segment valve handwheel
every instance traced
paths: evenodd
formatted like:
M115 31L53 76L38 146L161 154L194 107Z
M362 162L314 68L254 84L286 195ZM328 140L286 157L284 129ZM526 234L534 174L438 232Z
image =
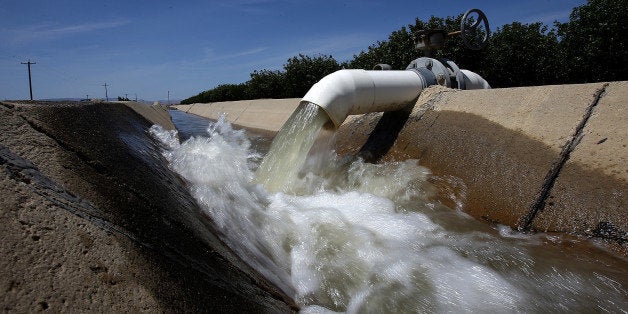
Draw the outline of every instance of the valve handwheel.
M462 39L466 47L473 50L479 50L483 48L487 43L490 35L490 30L488 20L485 14L481 10L477 9L470 9L463 15L461 23L461 33ZM471 13L476 13L478 14L477 18L473 24L470 24L471 20ZM480 32L481 30L480 25L483 24L485 29L482 40L478 40L482 34Z

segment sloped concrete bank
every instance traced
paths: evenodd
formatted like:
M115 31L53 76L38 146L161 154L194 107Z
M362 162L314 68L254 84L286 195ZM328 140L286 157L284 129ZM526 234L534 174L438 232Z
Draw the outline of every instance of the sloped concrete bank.
M257 132L275 134L281 127L297 107L301 99L297 98L289 99L264 99L200 104L182 105L172 106L179 110L214 120L217 120L223 112L226 117L227 121L235 125L248 128Z
M458 194L465 195L464 211L479 219L507 225L517 229L567 233L605 239L612 242L620 254L628 257L628 110L628 82L599 83L466 91L448 89L437 86L425 90L416 103L403 111L352 116L337 131L335 149L342 155L359 155L372 162L415 158L434 172L434 182L445 190L462 189ZM212 119L225 112L229 121L244 127L276 132L297 106L299 99L271 100L263 100L174 106L178 109Z
M421 95L416 105L405 112L371 114L355 117L341 126L338 133L336 148L342 154L359 154L372 161L416 158L434 172L437 184L444 184L442 178L455 177L462 181L465 198L463 210L474 217L524 230L534 230L565 233L603 238L614 242L619 253L627 256L628 223L628 113L626 109L628 98L628 82L533 87L469 91L457 91L436 87L430 88Z
M159 144L147 134L147 130L154 122L173 129L167 110L159 106L147 106L135 103L54 103L34 102L12 103L2 102L0 106L0 233L0 282L2 311L31 312L42 310L81 312L228 312L290 312L296 310L293 301L238 259L217 237L212 225L200 211L181 179L170 171L161 156Z

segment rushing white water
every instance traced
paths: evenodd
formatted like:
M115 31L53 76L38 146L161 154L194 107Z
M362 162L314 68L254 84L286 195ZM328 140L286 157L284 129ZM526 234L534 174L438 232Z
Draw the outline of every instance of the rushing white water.
M428 180L430 172L415 160L370 165L359 160L339 159L331 152L309 157L302 169L291 170L293 178L275 185L278 190L270 192L257 182L254 171L260 163L261 155L253 151L244 131L235 131L224 119L210 124L206 137L192 137L180 145L174 134L155 126L150 132L167 146L164 154L173 169L188 181L193 196L221 230L223 239L246 261L296 300L304 312L344 311L349 312L558 312L627 312L625 261L611 257L589 259L553 247L545 249L542 243L562 240L544 236L526 236L514 234L506 228L496 230L440 203L436 188ZM275 161L268 173L275 171L283 165ZM464 200L453 196L455 203L461 204Z

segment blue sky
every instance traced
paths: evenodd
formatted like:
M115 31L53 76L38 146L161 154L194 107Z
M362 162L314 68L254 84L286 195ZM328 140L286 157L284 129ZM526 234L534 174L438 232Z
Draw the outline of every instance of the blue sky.
M487 13L492 29L514 21L527 23L539 21L551 25L554 20L567 21L572 8L587 2L583 0L483 1L415 1L376 0L368 1L288 0L181 1L137 0L52 0L48 1L0 0L0 99L25 99L29 97L27 67L20 62L32 61L33 91L35 99L71 97L105 97L104 83L109 84L109 97L125 96L149 100L165 100L169 90L171 99L183 99L221 84L245 82L253 70L281 69L287 59L300 53L311 55L320 54L332 55L337 61L345 61L377 41L385 40L391 32L413 22L415 17L426 20L432 15L442 17L459 15L474 6Z

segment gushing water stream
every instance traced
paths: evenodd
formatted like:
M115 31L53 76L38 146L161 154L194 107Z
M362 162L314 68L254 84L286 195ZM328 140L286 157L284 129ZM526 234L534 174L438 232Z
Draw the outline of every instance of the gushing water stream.
M324 125L330 121L326 114L319 106L309 103L304 103L299 106L284 125L274 140L268 153L263 160L256 172L257 179L267 190L275 192L290 190L292 185L297 178L300 169L304 164L310 150Z
M351 312L626 312L628 305L626 290L626 262L610 255L600 254L588 256L561 244L577 244L575 240L542 234L533 236L516 234L506 227L493 227L468 217L460 210L447 208L439 201L437 188L429 182L430 172L415 160L368 165L359 159L339 158L330 150L305 158L312 141L325 122L317 108L302 106L298 114L290 119L308 126L289 130L302 134L296 138L280 133L263 163L261 154L253 149L244 131L234 129L223 119L209 125L206 136L193 136L180 144L175 134L154 126L150 131L168 147L164 153L172 169L188 181L192 194L222 232L222 237L241 257L284 291L293 296L304 312L344 311ZM276 146L296 146L288 154L277 154ZM461 193L454 193L455 201L462 204ZM456 189L465 189L458 181ZM307 128L317 129L308 135ZM448 178L438 178L446 183Z

